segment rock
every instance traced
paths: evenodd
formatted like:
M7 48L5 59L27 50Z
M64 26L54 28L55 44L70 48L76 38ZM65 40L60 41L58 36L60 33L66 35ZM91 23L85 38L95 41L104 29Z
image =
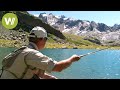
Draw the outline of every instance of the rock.
M62 49L67 49L67 46L62 46Z
M74 49L78 49L75 45L73 48Z

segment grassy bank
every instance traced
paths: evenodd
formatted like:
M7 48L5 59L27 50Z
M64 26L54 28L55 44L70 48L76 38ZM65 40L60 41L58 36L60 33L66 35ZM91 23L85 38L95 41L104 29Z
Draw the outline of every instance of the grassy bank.
M61 48L65 49L69 48L80 49L100 49L108 47L106 46L102 46L91 42L87 40L84 40L83 37L78 36L74 35L68 34L63 33L63 35L67 38L64 40L59 38L54 35L49 33L48 36L48 41L46 43L45 48ZM26 40L25 43L23 39L19 40L20 39L13 40L9 40L6 38L2 39L0 39L0 47L18 47L18 48L22 46L23 45L27 45L28 43L28 38L24 39ZM110 49L120 49L120 46L113 46L115 47L110 47ZM28 36L28 33L27 34Z
M49 42L46 42L45 48L65 48L65 49L69 48L73 48L78 49L76 48L81 49L100 49L108 47L107 46L93 45L78 45L66 43L63 44L61 43L52 42L52 43L48 41ZM14 40L8 40L0 39L0 47L21 47L22 46L22 42ZM110 47L110 49L120 49L120 46L113 46L115 47Z
M18 47L18 48L22 46L23 44L23 42L22 41L14 40L10 40L0 39L0 47Z
M109 49L120 49L120 46L113 46L115 47L111 46L106 46L94 45L87 45L89 46L83 45L77 45L77 46L66 44L52 43L47 42L45 48L61 48L65 49L63 48L68 49L66 48L71 49L69 48L76 49L99 49L108 48L109 47Z

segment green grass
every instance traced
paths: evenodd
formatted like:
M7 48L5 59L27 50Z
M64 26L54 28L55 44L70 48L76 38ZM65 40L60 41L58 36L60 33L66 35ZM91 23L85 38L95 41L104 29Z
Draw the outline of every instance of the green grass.
M67 34L63 33L67 39L68 42L73 43L77 45L87 45L85 46L90 45L96 45L96 44L91 42L87 40L84 40L83 37L80 36Z
M74 35L66 34L64 33L65 38L66 36L66 43L58 43L52 38L56 38L55 37L54 35L48 35L49 37L49 39L46 44L45 48L64 48L64 47L68 48L72 48L76 47L80 49L101 49L109 47L107 46L102 46L91 42L87 40L84 40L83 37L78 36ZM112 46L108 49L120 49L120 46L116 46L112 47Z
M0 47L21 47L22 46L22 42L14 40L8 40L0 39Z
M0 39L0 47L21 47L22 45L22 43L18 42L20 41L12 40L8 40ZM66 43L62 44L60 43L56 43L55 41L51 43L52 42L47 41L45 47L46 48L65 48L63 47L69 48L73 48L74 44L70 44ZM76 47L79 49L101 49L109 47L108 46L94 45L87 45L89 46L83 45L77 45ZM111 47L108 49L120 49L120 46L113 46L115 47Z
M12 47L15 42L14 40L10 41L12 40L8 40L0 39L0 46L3 47Z
M55 43L55 39L54 41L55 36L52 34L48 34L48 42L53 43Z

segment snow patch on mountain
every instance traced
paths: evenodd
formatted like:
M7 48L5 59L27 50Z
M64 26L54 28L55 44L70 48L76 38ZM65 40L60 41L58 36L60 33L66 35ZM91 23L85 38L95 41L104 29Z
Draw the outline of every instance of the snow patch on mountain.
M70 18L63 16L65 15L57 16L56 16L51 13L49 14L43 13L39 15L39 18L46 23L50 25L54 28L64 33L74 34L75 35L84 36L88 38L89 39L90 37L97 38L99 40L100 40L101 43L106 43L106 42L115 40L114 41L118 43L120 40L120 25L116 24L113 26L107 26L106 24L102 23L96 23L95 21L91 21L91 22L87 20L73 19L75 18L68 17ZM107 41L105 42L103 41ZM107 44L109 44L108 42Z

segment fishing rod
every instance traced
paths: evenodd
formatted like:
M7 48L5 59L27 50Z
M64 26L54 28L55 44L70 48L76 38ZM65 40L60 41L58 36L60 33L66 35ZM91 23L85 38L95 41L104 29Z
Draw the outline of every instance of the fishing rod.
M88 55L93 54L100 51L104 50L109 48L110 47L106 48L94 51L86 54L80 55L80 57L83 57Z

